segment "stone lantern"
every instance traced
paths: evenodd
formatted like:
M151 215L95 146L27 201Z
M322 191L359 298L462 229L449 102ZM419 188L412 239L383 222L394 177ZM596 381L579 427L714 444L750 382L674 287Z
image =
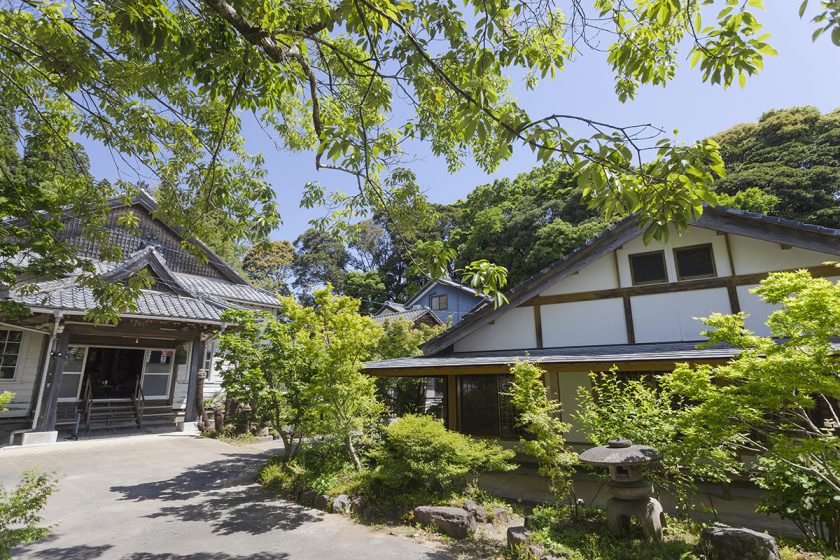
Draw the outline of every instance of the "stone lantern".
M607 513L610 530L615 536L625 533L629 528L631 518L635 516L639 521L646 537L659 542L662 538L662 506L653 496L654 492L653 485L642 477L642 468L646 465L658 461L661 457L655 449L649 446L635 445L628 439L610 440L607 445L592 448L581 453L580 458L583 463L608 468L611 480L607 483L611 496L607 503Z

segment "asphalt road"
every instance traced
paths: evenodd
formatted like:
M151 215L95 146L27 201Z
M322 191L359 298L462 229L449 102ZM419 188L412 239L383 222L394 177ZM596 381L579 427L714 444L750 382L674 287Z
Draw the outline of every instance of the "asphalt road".
M13 558L69 560L323 560L338 559L391 560L444 560L451 557L419 543L361 526L342 516L327 514L278 499L254 483L255 471L267 458L260 448L242 448L185 434L159 434L61 443L48 446L0 449L0 480L7 488L16 483L20 472L33 467L56 472L60 478L57 494L52 495L45 510L46 522L54 527L48 539L16 550Z

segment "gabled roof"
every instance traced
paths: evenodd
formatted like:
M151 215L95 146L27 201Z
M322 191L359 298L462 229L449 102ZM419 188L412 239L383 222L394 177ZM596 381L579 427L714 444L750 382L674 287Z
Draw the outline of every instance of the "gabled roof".
M425 316L429 316L436 325L443 325L444 323L429 307L416 307L414 308L396 312L386 312L371 316L376 322L381 324L389 320L405 320L415 322L419 319Z
M641 235L642 231L638 226L638 215L634 214L620 221L548 267L506 292L508 303L494 309L490 301L481 302L458 324L426 342L421 348L426 356L432 356L446 350L456 342L493 320L537 295L551 285L569 276ZM690 225L754 238L840 256L840 230L723 207L705 207L702 215Z
M398 313L406 311L408 309L404 306L396 302L388 300L382 304L375 314L376 315L394 313Z
M156 220L179 237L199 247L206 256L209 262L215 268L229 281L238 284L249 285L248 281L238 273L206 244L200 240L193 238L187 240L179 229L171 226L163 220ZM129 203L124 197L114 197L108 201L109 208L114 209L128 206L139 205L154 216L158 209L158 204L154 199L146 190L141 188Z
M428 283L418 292L403 305L408 308L415 304L434 287L440 285L444 285L458 289L474 297L489 301L489 297L479 293L475 289L455 281L448 278L442 278L433 280Z
M135 302L137 309L129 315L159 319L186 320L216 323L221 322L221 315L226 309L241 308L240 304L273 307L277 307L280 303L267 292L246 284L238 284L218 279L175 273L168 267L164 258L152 247L147 247L132 254L120 264L96 262L96 268L108 282L119 282L148 267L160 288L143 290ZM7 297L36 310L61 310L71 312L86 312L96 306L97 302L92 290L75 285L80 270L62 279L36 283L34 292L12 289Z

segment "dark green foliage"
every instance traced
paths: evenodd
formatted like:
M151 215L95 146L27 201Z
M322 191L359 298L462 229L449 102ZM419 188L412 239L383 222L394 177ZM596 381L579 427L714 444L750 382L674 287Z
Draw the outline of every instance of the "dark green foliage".
M440 421L427 416L417 415L406 415L386 427L382 441L370 451L369 457L377 465L371 485L382 494L408 496L415 494L446 496L464 491L480 471L512 470L513 466L509 461L515 456L513 451L504 449L492 441L479 440L446 429Z
M782 217L840 229L840 109L822 115L815 107L796 107L766 112L757 123L739 125L716 136L728 174L717 182L717 191L731 195L754 187L779 198L775 213Z
M42 520L42 511L48 498L56 489L55 479L52 475L30 471L24 472L17 487L13 490L7 490L0 484L0 560L6 560L12 558L11 551L14 547L44 538L48 533L50 529L39 526Z
M485 259L507 268L509 272L508 285L514 286L555 261L604 229L607 224L599 217L599 211L587 208L570 168L551 161L513 179L502 179L491 184L479 186L468 195L466 200L456 203L459 218L451 234L451 245L457 249L456 267L461 268L476 260Z
M360 300L360 312L364 314L372 314L377 310L382 307L382 303L387 299L387 295L384 282L381 274L373 269L367 272L351 271L346 274L344 282L343 291L344 295Z
M312 228L307 230L295 240L294 247L296 254L292 267L295 278L292 286L305 294L310 294L316 288L331 284L337 293L342 293L350 257L342 241L321 230Z
M290 242L283 240L276 240L255 245L249 248L242 262L242 267L254 284L269 291L283 295L291 294L288 284L292 266L295 258L295 250Z

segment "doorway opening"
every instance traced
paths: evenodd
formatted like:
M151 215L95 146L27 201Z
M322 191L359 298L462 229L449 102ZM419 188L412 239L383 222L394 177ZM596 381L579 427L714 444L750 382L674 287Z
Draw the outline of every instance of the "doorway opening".
M139 349L89 347L84 374L91 384L92 399L130 399L134 393L136 386L142 376L145 350Z

